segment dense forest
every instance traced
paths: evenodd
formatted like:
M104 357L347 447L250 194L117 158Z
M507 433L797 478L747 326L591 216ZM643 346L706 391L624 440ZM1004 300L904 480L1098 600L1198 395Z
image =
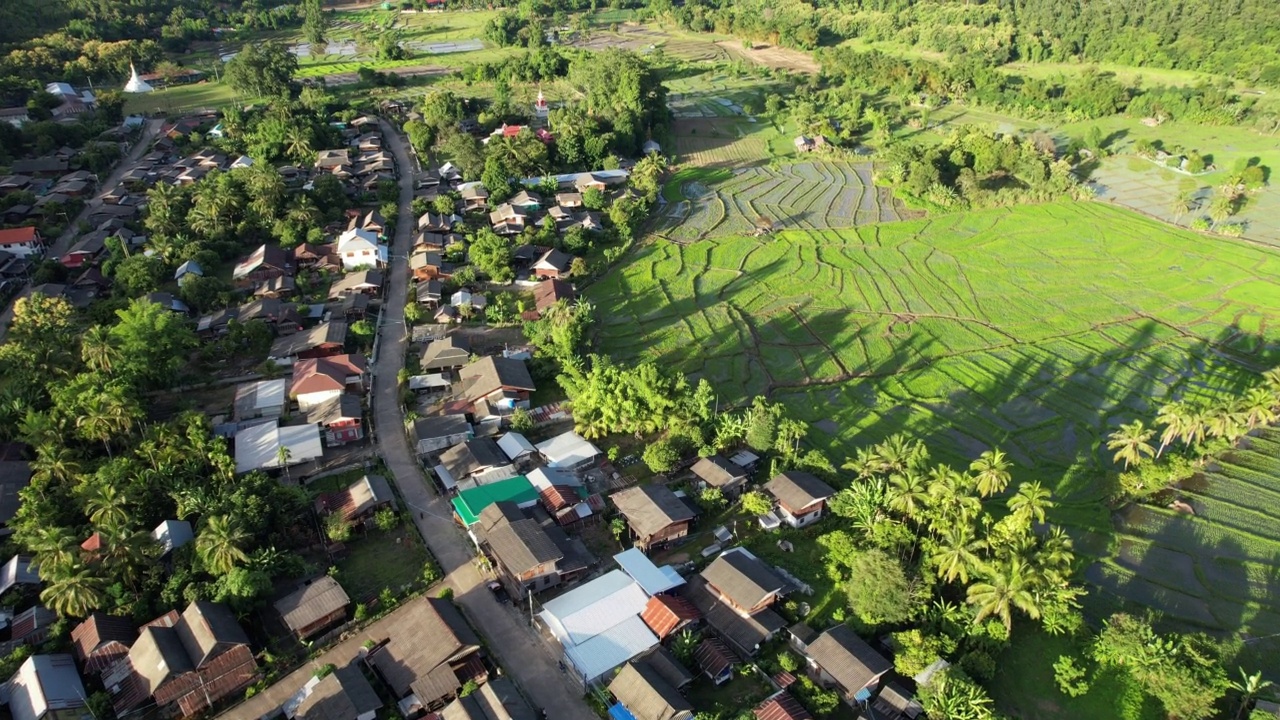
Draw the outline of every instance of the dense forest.
M647 5L654 14L667 14L689 30L726 32L754 39L810 50L855 38L870 41L890 41L955 57L971 56L993 65L1013 61L1044 62L1084 61L1214 72L1269 85L1280 84L1280 14L1269 0L1240 0L1227 4L1200 0L1172 3L1161 0L1128 0L1106 3L1071 0L1003 0L984 2L945 0L839 0L808 2L801 0L695 0L678 5L667 0L655 0Z

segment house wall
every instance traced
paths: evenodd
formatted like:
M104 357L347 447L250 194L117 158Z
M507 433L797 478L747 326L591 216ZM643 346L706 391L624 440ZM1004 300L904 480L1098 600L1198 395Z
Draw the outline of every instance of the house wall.
M531 570L514 577L518 586L536 593L560 584L561 579L555 568L555 563L544 563Z
M457 433L452 435L438 438L418 439L417 444L417 451L419 455L426 455L450 447L471 438L471 433Z
M787 508L781 505L777 508L782 520L795 529L806 526L815 522L821 517L824 503L818 503L807 508L808 512L802 512L799 514L794 514Z
M44 247L42 243L38 240L31 242L11 243L0 248L17 256L22 258L37 257L43 254Z
M646 538L642 537L639 538L644 549L648 549L663 543L686 536L688 533L690 524L687 520L686 522L676 523L668 526L662 530Z
M339 397L342 393L342 390L325 390L316 392L300 393L296 398L300 411L306 411L331 399Z
M317 634L346 619L346 613L347 609L344 607L335 610L329 614L305 627L298 630L297 634L300 639L304 639Z
M860 709L861 705L855 698L858 692L865 688L873 689L878 687L880 680L884 673L875 677L863 687L849 689L845 688L839 683L823 668L810 660L809 664L810 674L820 685L835 690L845 703L856 709Z
M363 428L359 419L349 419L332 423L324 427L325 433L324 439L327 446L341 445L350 442L357 441L363 437Z

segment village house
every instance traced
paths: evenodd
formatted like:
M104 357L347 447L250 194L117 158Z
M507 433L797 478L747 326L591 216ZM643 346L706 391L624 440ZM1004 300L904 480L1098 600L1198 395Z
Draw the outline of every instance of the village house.
M305 412L314 407L339 397L345 393L363 393L368 369L367 361L362 355L350 354L341 354L327 357L302 359L295 362L288 393L299 405L299 409Z
M299 640L305 640L321 633L345 621L351 600L338 581L327 575L306 582L300 589L275 602L274 606L285 625Z
M516 597L522 597L529 592L538 592L559 585L562 580L556 565L565 555L536 521L527 517L514 502L504 501L487 506L480 514L479 521L472 530L481 548L493 557L499 576Z
M342 353L344 346L347 328L347 323L340 321L330 321L301 332L275 339L268 356L277 360L284 360L328 357Z
M278 246L263 244L244 260L237 264L233 270L232 277L234 282L241 287L251 287L266 280L286 275L293 275L294 265L291 254Z
M525 362L521 360L487 356L476 362L463 367L459 373L462 386L460 396L474 406L478 417L482 414L509 414L517 408L529 408L529 395L536 389Z
M379 297L384 283L384 275L382 271L374 269L369 269L347 274L331 285L328 294L328 300L341 299L353 294L363 294L372 297Z
M687 536L696 514L665 485L650 484L629 488L613 494L610 498L628 523L631 535L637 547L646 552L664 546L671 541Z
M410 256L409 265L414 279L420 282L436 279L444 279L452 275L454 269L453 265L444 261L441 253L432 251L416 251Z
M451 216L432 212L427 212L418 218L417 225L418 230L428 233L447 233L451 231L454 224Z
M431 454L452 446L473 436L473 427L464 414L454 414L415 419L410 423L410 435L418 455L423 456Z
M537 715L524 699L511 681L504 677L493 678L466 697L460 697L444 708L440 716L441 720L534 720ZM428 0L428 5L443 3L443 0Z
M694 708L685 697L653 668L643 661L632 661L625 664L608 685L608 690L629 716L635 720L692 720ZM611 710L610 716L617 717Z
M884 675L893 668L893 664L885 658L861 638L848 625L840 624L826 630L808 646L807 658L809 672L818 683L836 690L845 703L856 709L869 699Z
M583 201L582 194L578 192L563 192L556 194L556 204L561 207L571 209L579 208L583 206Z
M348 148L322 150L318 152L315 168L336 174L350 174L352 164Z
M548 279L537 284L533 291L535 307L535 315L539 316L547 311L552 306L561 301L571 302L577 297L572 285L559 279Z
M708 589L740 614L750 615L769 607L781 597L788 585L768 565L740 547L724 552L699 574L706 580Z
M258 677L255 659L246 635L227 606L205 601L195 601L170 625L166 617L145 626L126 657L103 676L103 685L108 689L116 715L122 717L149 703L163 715L187 718L203 713L219 701L240 693Z
M735 498L745 486L748 478L746 471L735 463L717 454L701 458L691 467L691 471L699 480L698 485L702 488L709 487L719 489L727 498Z
M532 274L539 280L556 279L568 276L572 261L574 257L557 249L553 248L546 251L531 267Z
M794 528L804 527L818 520L821 516L827 500L835 494L835 490L812 474L801 471L789 471L776 476L763 486L766 493L773 497L776 503L775 513L779 519Z
M500 235L516 235L524 230L531 216L528 210L522 207L516 206L508 202L499 206L489 213L489 220L494 232Z
M514 476L515 472L508 459L494 440L488 437L478 437L458 443L441 454L439 465L435 468L436 472L447 485L460 485L476 475L488 474L492 471L503 470L508 477Z
M237 474L258 470L274 470L314 460L323 456L323 447L318 426L312 424L285 426L277 426L272 423L264 423L237 430L234 440L234 453Z
M734 668L741 664L741 659L722 641L716 636L709 634L705 634L694 651L693 659L699 670L716 685L720 685L732 679Z
M38 258L44 254L45 248L43 240L35 227L18 227L20 228L0 229L0 250L7 252L22 258Z
M394 622L382 628L388 637L373 647L367 655L368 663L388 685L407 717L439 709L457 697L467 681L483 684L489 676L481 656L480 640L450 600L437 598L418 598L396 613Z
M315 502L315 508L318 514L324 516L337 515L345 522L354 524L369 521L379 510L395 507L395 498L387 479L381 475L365 475L345 489L336 492L320 495Z
M131 619L113 616L94 610L88 618L73 628L71 632L72 650L86 676L97 676L128 655L129 649L139 636L134 623Z
M106 247L106 241L110 234L102 230L96 230L84 235L63 254L59 261L63 266L69 269L78 269L86 265L94 263L104 254Z
M812 716L787 690L783 689L771 696L751 710L756 720L813 720Z
M82 720L93 715L86 705L87 695L76 669L75 660L68 654L36 655L27 658L5 685L9 712L13 720Z
M489 195L488 191L479 183L474 183L460 189L460 196L464 206L464 211L471 211L484 210L487 206Z
M371 231L377 235L381 235L385 234L386 226L386 220L378 209L371 209L364 212L357 211L351 217L347 226L348 231L360 229Z
M253 295L259 298L281 299L293 295L296 291L296 280L291 276L284 275L263 281L254 286Z
M651 596L641 616L647 626L662 640L680 632L701 619L701 612L687 600L677 595L665 594L656 594ZM633 548L630 552L639 552Z
M337 396L311 406L306 412L306 422L315 424L320 428L325 447L334 447L357 441L364 437L363 426L363 410L360 396L343 393Z
M471 351L470 344L464 336L455 333L433 341L427 344L422 353L420 366L423 371L430 372L435 372L460 369L470 361Z
M388 247L380 242L377 234L371 230L357 228L343 232L338 238L336 245L336 251L342 262L344 269L351 270L371 267L376 268L384 266L388 258Z
M287 401L285 392L286 382L283 378L242 383L236 387L233 409L233 417L238 422L260 418L277 419L283 414Z
M360 661L356 660L344 667L335 669L323 678L312 677L300 692L304 694L293 713L292 720L375 720L383 703L361 669Z
M571 472L583 471L594 465L603 454L599 448L573 431L566 431L534 446L549 468Z

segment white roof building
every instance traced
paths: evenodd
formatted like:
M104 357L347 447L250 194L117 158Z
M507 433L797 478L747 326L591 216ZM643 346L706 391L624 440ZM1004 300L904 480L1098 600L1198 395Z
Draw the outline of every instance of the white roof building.
M558 469L575 469L586 465L593 461L602 454L601 450L575 432L570 431L554 437L535 446L547 461L550 467Z
M514 432L509 432L496 440L498 446L510 460L514 461L527 455L534 453L536 449L531 442L526 439L522 434Z
M323 457L323 450L320 429L316 424L282 427L267 423L239 430L235 437L236 473L283 467L279 458L281 447L289 451L285 465L294 465Z
M345 271L361 267L378 267L385 265L388 259L388 250L387 246L378 242L378 236L375 232L361 228L356 228L343 232L337 239L337 252L341 258Z
M685 581L673 567L669 565L658 567L639 549L632 548L614 556L621 569L637 582L648 595L655 595L685 584Z
M192 526L188 521L176 520L165 520L154 529L152 536L163 549L162 555L167 554L173 550L183 546L192 541L194 537Z
M70 654L34 655L25 661L7 685L9 707L14 720L39 720L46 717L69 718L75 717L77 709L81 718L92 717L86 705L86 694L73 658Z
M553 468L538 467L525 475L539 492L554 486L563 486L582 487L582 481L569 472Z
M592 682L609 671L658 644L658 639L640 617L650 597L635 580L621 570L615 570L546 603L540 617L565 650L566 657L586 682Z

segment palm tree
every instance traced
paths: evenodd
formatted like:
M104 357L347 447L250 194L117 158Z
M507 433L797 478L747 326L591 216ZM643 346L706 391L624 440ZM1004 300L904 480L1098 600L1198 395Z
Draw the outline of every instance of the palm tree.
M1144 456L1153 457L1156 449L1148 442L1155 435L1154 430L1149 430L1141 420L1136 420L1130 423L1122 425L1119 429L1109 435L1107 448L1116 451L1113 460L1117 461L1123 460L1126 471L1131 465L1140 464Z
M1054 503L1050 499L1050 492L1037 481L1020 484L1016 492L1008 501L1008 506L1015 516L1019 516L1025 521L1035 520L1041 523L1045 522L1045 511L1053 507Z
M1156 458L1162 454L1164 449L1176 439L1182 437L1187 429L1187 424L1191 415L1191 407L1186 403L1179 400L1162 405L1158 412L1155 423L1164 427L1156 453Z
M970 466L970 470L974 475L978 492L984 498L1003 492L1007 487L1011 477L1009 470L1011 464L1007 461L1004 453L997 448L983 452Z
M81 338L81 355L86 365L92 370L109 374L120 357L119 351L112 342L109 325L95 325L87 330Z
M77 538L69 529L55 526L47 526L39 529L29 545L35 553L35 562L38 573L43 580L49 581L77 563L79 559L79 550Z
M1059 527L1054 527L1045 537L1036 556L1041 572L1048 570L1064 570L1071 565L1074 560L1073 544L1071 538Z
M1209 213L1210 217L1216 227L1229 218L1235 213L1235 208L1234 199L1226 195L1217 195L1210 204Z
M1280 367L1268 370L1262 374L1263 382L1263 386L1276 400L1276 404L1280 406Z
M1191 212L1195 206L1195 196L1193 191L1184 191L1177 194L1171 202L1169 209L1174 215L1174 224L1177 225L1182 215Z
M1275 410L1276 402L1270 391L1263 387L1253 387L1247 391L1243 401L1247 427L1251 430L1261 425L1268 425L1276 422L1279 416Z
M92 611L101 607L105 599L101 580L93 575L92 570L87 566L77 563L55 577L40 593L40 601L64 617L85 617Z
M108 567L122 581L131 588L137 588L142 579L144 572L155 558L157 545L154 538L146 531L121 532L110 530L103 533L103 542L104 550L102 554L104 567Z
M1246 432L1248 410L1240 398L1232 398L1209 409L1207 430L1210 436L1224 438L1233 443Z
M89 489L85 504L90 520L94 525L113 529L123 528L128 519L127 499L115 486L105 483L99 483Z
M968 525L955 525L944 532L939 544L935 549L930 559L935 566L939 577L949 582L954 582L958 577L962 583L968 583L970 570L980 566L981 560L978 554L986 545L984 541L974 538L972 527Z
M47 482L55 481L68 482L81 472L81 467L75 458L75 454L69 449L61 445L42 445L36 448L36 457L31 463L33 478Z
M238 564L247 561L247 556L241 547L249 540L249 534L228 516L212 516L207 519L196 540L196 551L205 564L214 574L223 575L231 571Z
M286 134L285 139L286 146L285 153L291 160L301 165L309 165L315 162L315 151L312 145L310 128L297 124L292 124Z
M995 616L1001 619L1007 630L1011 630L1013 609L1017 608L1033 619L1040 617L1040 608L1034 593L1036 582L1035 573L1023 558L1015 556L997 567L989 567L984 575L984 581L971 585L967 592L967 601L976 608L975 623L979 623L988 617Z
M1263 679L1261 671L1250 675L1245 672L1243 668L1239 668L1241 680L1231 682L1230 687L1241 694L1240 703L1236 716L1237 720L1243 716L1246 710L1262 691L1274 685L1271 681Z
M917 519L929 504L929 496L923 478L919 473L912 471L897 473L891 476L889 480L890 488L888 506L893 510L900 513L909 519Z

